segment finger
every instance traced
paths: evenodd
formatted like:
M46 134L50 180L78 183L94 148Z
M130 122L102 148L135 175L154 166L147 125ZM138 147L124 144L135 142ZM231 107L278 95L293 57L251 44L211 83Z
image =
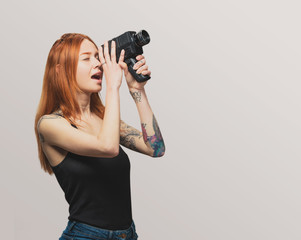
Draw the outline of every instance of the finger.
M137 55L136 58L138 60L140 60L144 58L144 56L142 55Z
M116 50L115 41L111 41L111 61L114 63L116 63Z
M118 64L120 65L123 70L125 70L127 68L127 64L124 62L119 62Z
M145 59L143 59L137 62L136 63L133 67L134 70L138 69L140 67L145 63Z
M101 50L99 50L99 54L100 62L102 63L106 62L105 61L103 53L103 49L101 45L99 49Z
M119 64L120 63L124 61L125 50L123 48L120 54L119 60Z
M105 60L107 64L111 63L110 56L108 50L108 42L107 40L104 44L104 52Z
M124 72L126 76L128 72L128 68L126 63L124 62L119 62L119 64L124 71Z
M142 72L142 75L151 75L151 71L147 70L146 70Z
M144 70L148 70L148 66L146 65L145 65L141 67L137 70L138 75L139 74Z

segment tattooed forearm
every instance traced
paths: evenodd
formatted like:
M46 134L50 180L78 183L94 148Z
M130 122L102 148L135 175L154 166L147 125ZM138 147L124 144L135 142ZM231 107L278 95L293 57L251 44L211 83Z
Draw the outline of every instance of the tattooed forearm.
M130 89L130 93L135 101L136 102L141 102L141 92L139 91L131 91Z
M56 115L43 115L39 120L37 124L37 128L39 136L40 141L41 143L45 142L45 138L44 137L40 131L39 129L41 121L44 119L53 119L60 118L60 116Z
M155 117L153 114L153 127L155 134L152 136L148 136L146 130L146 123L143 123L141 124L142 128L143 138L145 142L145 143L149 143L152 148L153 149L154 149L153 157L159 157L165 154L165 147L163 139L157 122Z
M142 136L142 134L137 130L129 126L121 120L120 135L120 143L125 146L135 151L139 151L138 150L136 146L136 142L135 137L138 137L139 140Z

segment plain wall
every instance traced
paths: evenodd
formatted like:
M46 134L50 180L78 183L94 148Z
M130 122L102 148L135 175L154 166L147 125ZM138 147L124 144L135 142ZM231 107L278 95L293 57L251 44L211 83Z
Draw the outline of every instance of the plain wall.
M251 1L228 0L184 1L128 1L81 1L67 0L38 1L28 0L24 1L2 1L0 6L1 42L1 89L0 100L2 113L1 122L1 167L0 178L1 196L0 213L1 239L58 239L67 224L68 206L57 180L41 170L34 131L34 119L41 93L42 81L48 54L53 43L64 33L75 32L87 34L99 45L127 31L147 30L152 41L144 47L144 56L153 76L145 86L148 99L157 120L166 145L166 154L161 158L151 158L123 147L131 160L131 183L133 216L140 240L186 239L195 240L301 240L300 145L301 120L300 105L300 39L300 1L255 0ZM120 91L122 120L140 130L140 118L124 79ZM100 94L105 100L105 82Z

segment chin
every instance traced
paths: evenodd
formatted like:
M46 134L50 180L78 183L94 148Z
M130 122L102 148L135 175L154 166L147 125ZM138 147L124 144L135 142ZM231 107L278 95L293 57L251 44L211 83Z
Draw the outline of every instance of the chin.
M95 87L87 89L82 89L83 92L88 94L91 93L89 94L93 93L97 93L101 91L102 90L102 86L100 85L97 87L93 86Z
M101 86L98 88L91 92L100 92L102 90L102 86Z

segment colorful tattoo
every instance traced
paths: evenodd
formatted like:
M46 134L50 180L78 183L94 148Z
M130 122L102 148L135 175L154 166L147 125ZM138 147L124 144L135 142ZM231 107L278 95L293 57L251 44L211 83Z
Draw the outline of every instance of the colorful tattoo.
M143 138L145 143L147 143L147 136L146 127L146 123L143 123L141 124L142 128Z
M146 123L141 123L143 136L145 143L147 143L148 142L154 151L153 155L154 157L158 157L162 156L165 152L165 147L163 139L157 122L154 115L153 116L153 128L155 132L156 133L152 136L147 136L146 129Z

